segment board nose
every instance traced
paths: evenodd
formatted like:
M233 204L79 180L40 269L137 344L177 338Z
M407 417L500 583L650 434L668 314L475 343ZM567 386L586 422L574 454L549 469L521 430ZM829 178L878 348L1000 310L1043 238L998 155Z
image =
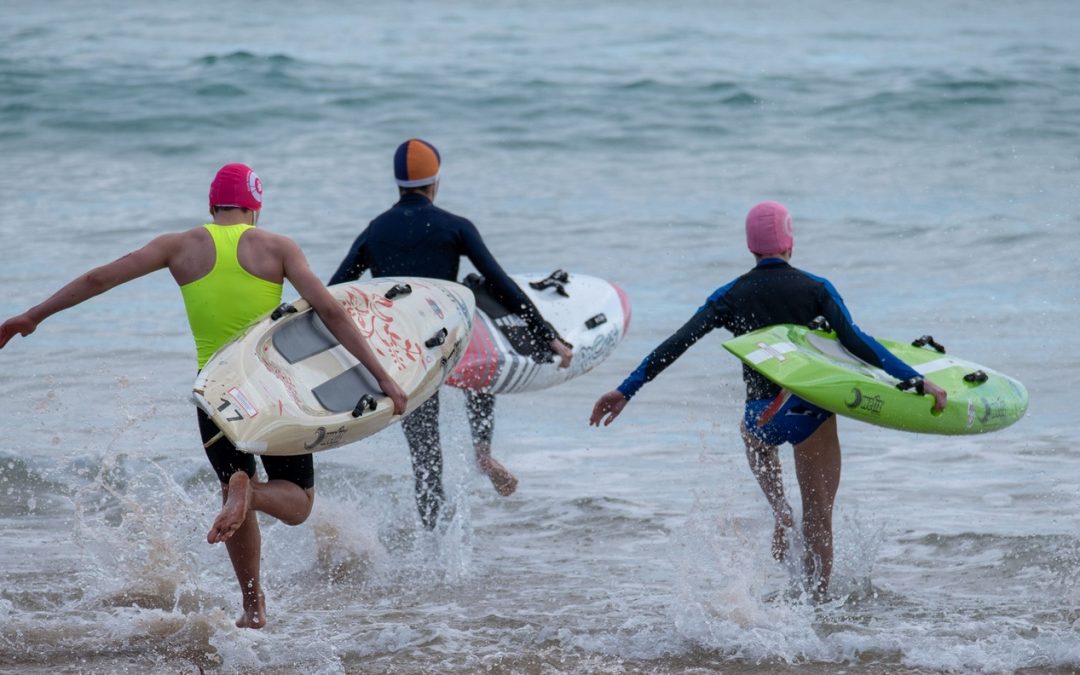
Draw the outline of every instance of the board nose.
M623 325L622 330L624 336L627 333L631 318L631 304L628 295L622 287L615 283L611 283L611 285L615 290L619 298L623 313Z

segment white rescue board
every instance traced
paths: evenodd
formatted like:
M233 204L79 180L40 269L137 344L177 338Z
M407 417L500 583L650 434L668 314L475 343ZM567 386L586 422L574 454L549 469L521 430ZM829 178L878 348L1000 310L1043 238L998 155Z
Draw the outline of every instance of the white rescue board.
M476 296L477 311L471 340L464 355L447 381L450 386L496 394L536 391L557 385L591 370L611 354L627 332L631 315L630 301L621 287L601 278L558 270L551 274L511 274L511 278L532 301L542 315L574 349L570 368L559 368L547 346L533 344L525 323L520 317L503 307L490 294L476 274L465 280Z

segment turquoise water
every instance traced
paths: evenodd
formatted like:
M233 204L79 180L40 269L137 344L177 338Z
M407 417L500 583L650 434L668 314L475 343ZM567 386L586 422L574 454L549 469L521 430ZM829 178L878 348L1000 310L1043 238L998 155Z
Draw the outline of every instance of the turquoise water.
M462 403L454 391L444 397L444 449L455 518L436 536L417 530L406 446L398 430L316 457L319 497L310 523L293 529L264 521L264 572L271 624L262 633L232 628L238 598L224 551L203 542L218 501L187 399L195 364L179 294L165 273L147 277L54 318L0 352L0 404L6 432L0 451L0 671L21 672L744 672L1072 672L1080 667L1080 455L1070 387L1078 371L1076 261L1080 254L1080 9L1073 2L853 2L815 8L802 3L433 3L351 7L324 0L228 8L216 3L0 2L0 316L20 312L77 274L165 232L202 223L209 180L223 162L248 161L267 186L261 225L298 240L318 275L328 278L359 229L395 199L390 160L398 142L415 135L437 144L445 160L439 204L472 218L509 271L573 270L618 281L634 302L632 332L607 363L554 391L500 398L495 452L522 480L515 496L499 499L471 465ZM688 317L714 289L751 266L741 238L741 216L763 198L784 201L796 217L795 264L833 280L864 330L894 340L931 333L952 352L1018 377L1032 394L1028 417L995 435L959 438L911 435L841 420L845 467L837 507L836 600L816 608L789 594L790 572L769 559L769 513L745 463L736 429L742 392L738 366L711 335L645 389L613 427L587 428L590 405ZM797 494L789 450L782 453L791 494Z

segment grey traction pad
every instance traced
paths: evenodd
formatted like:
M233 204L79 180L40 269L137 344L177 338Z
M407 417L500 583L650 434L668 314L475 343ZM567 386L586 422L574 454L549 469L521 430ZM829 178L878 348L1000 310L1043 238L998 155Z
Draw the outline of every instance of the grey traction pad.
M344 412L353 410L361 397L365 394L370 394L377 399L384 395L377 383L364 366L357 365L322 384L312 390L320 404L327 410L334 413Z
M290 365L333 348L340 344L314 311L308 311L284 325L275 332L272 341L275 348ZM377 398L384 395L377 383L364 366L357 365L311 390L319 402L328 412L339 413L353 410L363 394L370 394Z
M314 311L308 311L286 324L275 332L272 340L275 348L291 365L332 348L339 344L337 340Z

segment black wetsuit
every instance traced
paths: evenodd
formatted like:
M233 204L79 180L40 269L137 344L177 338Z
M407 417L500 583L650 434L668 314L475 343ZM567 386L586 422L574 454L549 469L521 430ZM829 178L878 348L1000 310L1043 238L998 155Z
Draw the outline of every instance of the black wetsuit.
M755 268L715 291L687 323L646 357L639 366L617 389L629 400L647 382L653 379L697 341L715 328L725 328L737 336L767 326L786 323L807 325L819 316L824 317L835 331L841 344L852 354L902 380L921 377L916 371L889 352L875 340L861 331L854 323L840 296L829 281L791 266L780 258L769 258L759 261ZM743 377L747 387L747 401L775 398L781 388L744 364Z
M334 284L355 280L370 268L373 277L400 276L427 277L454 281L458 279L461 257L466 255L484 279L489 291L506 308L520 315L525 320L537 344L545 345L558 336L542 317L536 307L495 261L476 228L470 221L440 208L419 192L406 192L394 206L374 219L355 241L329 283ZM438 428L439 398L438 393L403 419L402 424L410 450L416 483L417 506L423 523L428 529L435 526L444 495L442 484L442 459ZM467 390L467 409L475 441L489 441L493 428L494 396Z

